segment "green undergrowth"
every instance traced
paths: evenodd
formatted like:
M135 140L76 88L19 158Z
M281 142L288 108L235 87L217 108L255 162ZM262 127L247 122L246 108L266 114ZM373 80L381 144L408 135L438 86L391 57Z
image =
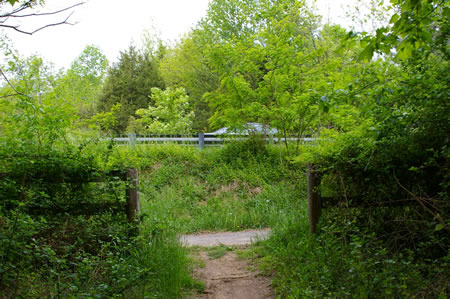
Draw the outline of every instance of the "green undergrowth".
M239 142L223 148L207 149L201 151L196 148L169 146L157 146L137 147L133 150L129 148L121 148L116 154L119 162L126 155L140 170L140 186L142 210L145 223L157 231L171 230L181 233L195 232L207 230L212 231L236 231L253 228L271 227L290 214L302 213L300 204L305 195L305 180L302 172L290 167L286 161L280 159L280 149L276 147L268 147L259 152L244 147Z
M190 277L191 262L187 250L180 245L175 232L144 225L137 231L135 225L128 223L123 208L125 201L125 183L113 179L100 183L88 183L109 168L109 159L115 147L100 144L92 149L77 147L46 148L42 147L35 151L30 146L26 152L3 149L0 153L3 162L0 166L0 298L178 298L192 289L201 288L201 284ZM122 208L95 210L105 204Z
M420 255L428 249L426 242L418 242L416 251L407 248L392 250L393 235L386 236L380 235L366 224L365 219L374 224L380 224L388 211L397 217L407 214L405 210L391 210L324 209L320 225L320 233L312 237L309 233L306 197L306 182L303 170L294 168L284 160L280 160L280 151L278 147L255 148L254 144L234 143L223 148L200 150L196 148L163 146L151 147L122 148L116 153L117 157L126 156L140 169L140 186L144 223L155 234L167 231L182 233L205 231L236 231L251 228L272 227L273 233L269 240L260 243L243 256L254 261L268 275L273 276L273 285L279 298L336 297L352 298L357 297L433 297L446 298L448 283L449 257L444 254L437 258L427 258ZM209 252L211 258L218 258L226 253L228 248L219 246ZM437 257L436 253L428 256Z
M248 250L239 251L240 256L252 260L268 275L273 276L273 285L279 298L341 297L346 298L426 297L443 298L448 294L450 262L445 232L431 227L435 232L425 238L415 238L414 247L402 241L405 234L417 233L413 222L406 222L400 216L412 214L412 208L363 210L359 209L325 209L319 225L320 234L312 236L308 232L305 170L294 167L286 159L283 150L276 146L261 146L251 141L231 143L224 147L200 150L193 147L163 145L157 146L115 147L100 143L94 150L75 155L53 153L39 154L39 159L8 156L1 170L0 195L2 202L0 218L1 296L36 298L46 297L129 298L181 298L204 289L204 285L192 278L191 273L198 261L190 257L191 251L181 245L177 238L178 234L203 231L236 231L253 228L272 227L271 238ZM139 168L139 187L142 212L139 232L127 222L124 213L114 210L97 213L75 215L75 210L61 212L59 208L93 201L125 203L125 183L113 181L104 183L68 184L70 178L80 180L89 174L90 169L112 170L134 167ZM403 235L390 234L386 237L370 227L379 228L388 214L406 229ZM220 258L234 247L219 246L208 251L210 258ZM59 172L62 182L49 183Z
M254 259L263 272L273 276L273 285L277 294L281 298L433 298L447 298L448 292L448 275L450 259L448 255L441 258L432 260L428 259L418 260L412 252L405 251L401 253L393 254L383 242L372 234L356 227L354 223L348 223L344 228L345 232L331 223L322 223L322 231L317 235L311 236L308 231L308 222L304 216L285 222L274 230L270 239L265 242L260 243L247 254L247 258ZM343 237L350 232L352 237Z
M88 143L79 146L42 149L32 154L29 147L26 152L3 151L0 186L1 207L0 212L0 284L2 296L36 298L46 297L155 298L179 298L205 287L190 276L195 263L189 256L189 251L179 243L177 236L181 233L209 230L239 230L272 226L280 219L301 212L299 204L304 196L304 175L287 164L279 148L255 147L248 143L237 143L221 148L200 150L196 148L177 146L138 146L132 148L100 142ZM113 179L100 183L90 183L98 174L134 166L139 169L139 185L142 213L139 232L127 222L125 213L119 207L125 204L125 183ZM98 211L94 208L105 203L115 208Z

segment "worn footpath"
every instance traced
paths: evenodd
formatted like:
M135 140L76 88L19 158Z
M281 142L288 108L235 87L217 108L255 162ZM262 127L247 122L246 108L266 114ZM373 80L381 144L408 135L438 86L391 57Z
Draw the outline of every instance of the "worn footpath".
M238 257L234 251L227 251L224 255L219 258L214 258L208 255L208 247L212 247L221 245L232 246L237 246L241 249L255 241L266 238L271 230L248 230L240 232L204 233L180 236L181 241L187 246L201 246L202 248L196 257L201 260L201 267L197 268L194 275L199 279L205 282L205 289L203 293L198 295L197 298L220 299L232 298L235 299L251 299L274 298L274 294L271 285L270 278L261 275L256 271L249 269L249 265L247 261Z

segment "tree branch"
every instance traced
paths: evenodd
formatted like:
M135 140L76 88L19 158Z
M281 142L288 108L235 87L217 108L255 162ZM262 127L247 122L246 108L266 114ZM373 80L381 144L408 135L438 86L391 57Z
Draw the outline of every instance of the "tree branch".
M0 96L0 99L14 97L15 97L19 94L10 94L6 95Z
M450 231L450 227L448 225L442 218L439 213L434 212L432 209L427 206L428 205L429 205L435 210L439 211L439 209L431 203L429 199L427 202L427 200L421 197L414 194L409 190L401 184L396 176L395 171L393 172L394 178L399 186L405 191L414 199L428 212L435 218L433 219L437 219L447 231Z
M72 12L62 21L45 25L31 31L28 31L20 29L20 25L15 25L5 24L8 19L12 18L16 18L35 17L56 15L72 9L78 6L85 4L85 0L65 8L51 12L38 13L34 13L18 15L21 12L25 10L33 7L33 1L28 1L19 7L9 12L0 15L0 28L12 29L18 32L23 34L32 35L40 31L49 27L57 26L62 25L73 25L77 24L68 22L70 17L74 14Z
M85 1L81 1L83 2L80 2L71 6L56 11L43 13L35 13L23 15L17 15L13 14L6 16L9 17L19 18L28 17L33 17L46 16L58 14L76 7L81 5L85 4ZM1 15L0 17L2 17Z
M28 97L26 98L31 98L31 97L23 93L18 91L15 87L9 80L3 71L3 70L0 69L0 73L3 78L4 78L7 83L12 89L15 93L16 94L11 94L0 97L1 98L11 97L20 95L23 96Z
M17 8L16 8L9 12L5 13L2 15L0 15L0 18L8 17L12 15L16 14L26 9L34 7L33 6L33 1L31 0L21 5Z

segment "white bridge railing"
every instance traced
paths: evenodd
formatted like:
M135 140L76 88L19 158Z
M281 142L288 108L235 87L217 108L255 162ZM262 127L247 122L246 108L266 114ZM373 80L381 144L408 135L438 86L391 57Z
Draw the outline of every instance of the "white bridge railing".
M130 134L125 137L119 137L113 138L114 142L121 144L127 144L134 146L137 144L146 144L150 145L171 143L172 144L177 144L187 146L198 146L199 148L215 146L223 146L227 142L234 140L245 140L248 138L244 136L221 135L217 135L206 133L199 133L198 135L186 136L145 136L141 137L134 134ZM315 138L281 138L270 136L266 138L267 142L272 143L276 143L288 141L288 142L297 141L309 142L317 140Z

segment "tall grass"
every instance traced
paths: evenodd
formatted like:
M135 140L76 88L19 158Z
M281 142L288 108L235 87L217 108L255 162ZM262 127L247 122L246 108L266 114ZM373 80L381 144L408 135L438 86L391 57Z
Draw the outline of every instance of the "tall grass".
M304 183L303 174L291 168L279 159L280 155L277 148L268 149L262 154L249 154L244 151L228 157L229 148L199 150L195 148L186 148L167 146L138 147L133 151L124 147L115 155L129 157L129 161L141 169L140 184L142 210L148 226L162 230L169 230L181 233L209 230L229 230L234 231L252 228L270 227L289 214L301 212L301 203L304 196Z
M447 298L448 292L448 283L449 258L425 261L415 260L413 254L392 254L383 244L367 231L362 231L352 223L348 223L344 229L326 221L322 221L322 232L318 235L310 235L308 231L308 220L305 214L298 217L286 219L279 222L268 240L260 244L253 250L253 254L259 261L262 269L273 276L273 282L277 295L281 298L320 298L324 297L339 298ZM348 239L348 231L344 234L343 230L352 230L351 235Z
M192 289L202 289L203 285L191 277L191 261L188 255L188 250L180 245L176 235L167 230L163 231L144 226L140 236L139 247L132 250L130 256L124 261L127 266L127 273L132 272L134 280L126 279L127 282L124 294L126 298L180 298Z
M142 228L139 247L128 257L129 263L147 275L147 280L126 290L129 297L162 296L168 298L180 296L185 289L201 288L201 284L189 277L189 259L185 248L180 245L176 239L177 234L207 230L214 231L228 230L233 231L254 228L273 227L279 225L281 219L293 219L304 212L305 184L304 175L279 158L281 154L277 148L268 148L261 152L250 152L240 143L221 148L199 150L195 148L171 146L137 146L133 149L126 147L119 147L112 153L107 168L127 167L131 166L140 168L139 186L142 209Z

